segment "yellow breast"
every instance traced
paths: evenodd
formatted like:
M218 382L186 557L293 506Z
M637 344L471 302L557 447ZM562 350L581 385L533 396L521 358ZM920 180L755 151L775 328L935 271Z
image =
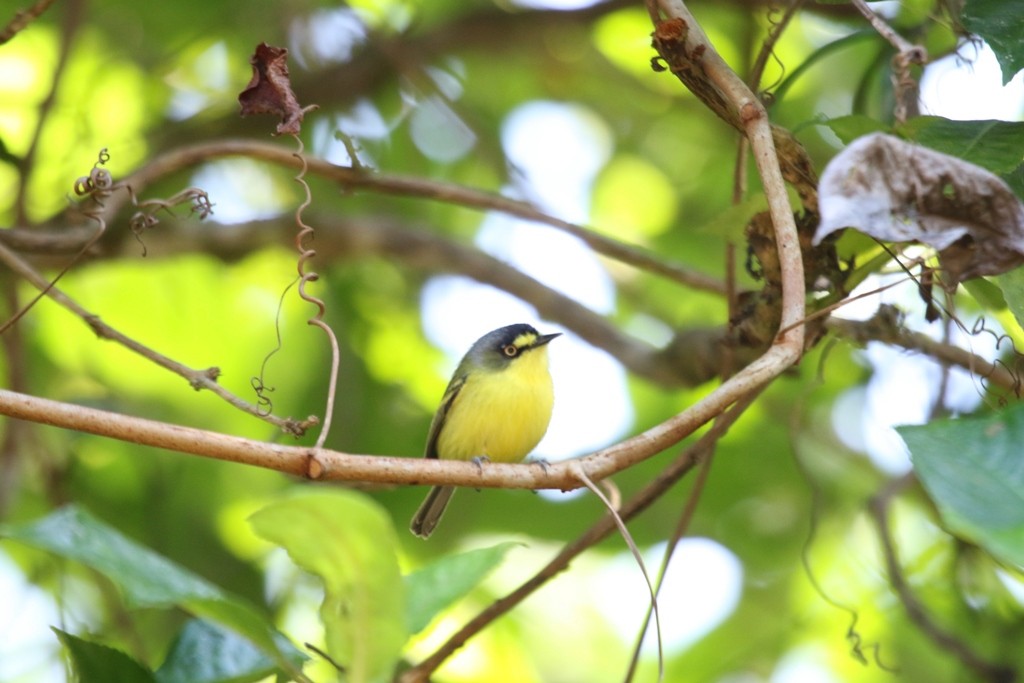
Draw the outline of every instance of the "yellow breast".
M439 458L465 460L483 456L494 462L519 462L529 454L545 434L551 416L553 404L553 387L548 369L547 348L539 348L528 352L500 372L472 372L450 408L436 443Z

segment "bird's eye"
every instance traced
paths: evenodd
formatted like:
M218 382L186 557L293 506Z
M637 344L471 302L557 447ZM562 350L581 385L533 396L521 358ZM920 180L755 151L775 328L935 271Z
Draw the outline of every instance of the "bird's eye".
M512 358L518 354L519 350L514 344L508 344L503 347L502 351L507 357Z

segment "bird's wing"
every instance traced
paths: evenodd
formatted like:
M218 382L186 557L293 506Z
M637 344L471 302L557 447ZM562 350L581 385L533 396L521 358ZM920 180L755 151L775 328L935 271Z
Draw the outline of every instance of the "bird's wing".
M425 458L438 458L437 443L440 433L445 423L448 413L456 398L466 382L467 374L454 376L448 386L437 411L432 421L428 434L425 451Z

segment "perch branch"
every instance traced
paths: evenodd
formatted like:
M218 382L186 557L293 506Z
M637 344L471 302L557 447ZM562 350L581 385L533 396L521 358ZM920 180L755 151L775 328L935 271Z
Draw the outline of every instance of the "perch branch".
M423 484L446 484L479 488L510 488L571 490L582 486L575 471L576 463L586 467L589 476L603 478L668 447L660 440L643 435L568 463L554 463L543 469L532 464L490 463L481 468L473 462L404 457L355 455L326 449L280 445L65 403L0 389L0 414L15 418L173 451L256 466L317 480L416 485Z

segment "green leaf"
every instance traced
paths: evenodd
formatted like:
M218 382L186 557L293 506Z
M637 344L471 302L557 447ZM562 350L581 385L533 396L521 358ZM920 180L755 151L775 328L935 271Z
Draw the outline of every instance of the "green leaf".
M740 201L727 207L716 213L706 222L693 226L693 230L703 233L721 235L740 241L745 241L744 231L751 216L768 209L767 198L763 192L755 190L750 192Z
M466 594L500 563L511 548L520 544L508 542L482 549L478 549L455 555L445 556L405 577L408 599L407 622L410 633L417 633L427 626L439 612Z
M897 132L904 137L935 150L958 157L998 174L1007 174L1016 170L1024 159L1024 122L1011 122L995 120L957 121L935 116L921 116L909 120L899 127Z
M1013 171L1003 175L1003 178L1018 197L1024 199L1024 164L1023 164Z
M345 669L346 680L352 683L389 680L408 635L405 625L405 594L398 563L398 543L390 517L383 508L364 495L348 491L304 491L268 506L250 516L250 522L258 535L285 548L297 565L320 578L324 582L325 594L321 609L328 654Z
M828 43L817 49L799 64L772 93L773 97L776 102L784 101L789 90L803 74L827 57L857 43L874 41L878 40L877 33L869 29L860 31L849 34ZM849 0L837 0L837 5L840 1L845 2Z
M1011 310L1019 325L1024 329L1024 269L1018 268L997 276L990 278L1002 291L1006 304Z
M156 673L156 683L244 683L268 677L278 669L275 663L247 639L239 637L236 633L204 620L192 619L184 625L165 660Z
M213 584L131 540L115 529L76 506L66 506L39 520L23 524L0 526L0 535L81 563L103 574L121 589L128 606L139 608L163 608L175 606L225 625L246 637L276 660L283 669L294 672L305 657L279 636L268 618L246 601L225 592Z
M197 576L133 541L84 510L73 505L62 508L39 520L23 524L0 527L0 534L7 537L92 567L112 580L120 587L129 607L164 607L176 605L184 599L214 598L220 594L219 589Z
M1024 43L1021 39L1021 26L1024 26L1024 3L1004 0L967 0L962 13L963 23L970 31L982 37L994 51L1001 67L1004 87L1024 65Z
M983 308L993 311L1000 311L1006 309L1008 305L1002 288L995 283L1005 276L1021 270L1017 269L1003 275L995 276L990 279L979 277L961 283L968 292ZM1024 300L1019 300L1019 304L1024 304ZM1024 285L1023 279L1020 285Z
M845 144L849 144L854 140L865 135L876 132L888 132L888 126L882 122L867 116L856 114L833 118L822 122Z
M134 659L119 650L83 639L54 627L53 630L69 653L72 668L79 683L107 683L114 681L121 683L155 683L156 679L152 672Z
M916 472L926 490L937 505L950 530L980 545L993 554L1015 564L1024 566L1024 462L1020 457L1020 445L1024 440L1024 405L1018 405L982 418L940 420L921 426L908 426L897 429L909 447Z
M677 192L665 173L653 164L637 156L622 154L607 162L594 183L592 206L592 223L599 231L630 241L639 241L665 232L670 226L677 212Z

